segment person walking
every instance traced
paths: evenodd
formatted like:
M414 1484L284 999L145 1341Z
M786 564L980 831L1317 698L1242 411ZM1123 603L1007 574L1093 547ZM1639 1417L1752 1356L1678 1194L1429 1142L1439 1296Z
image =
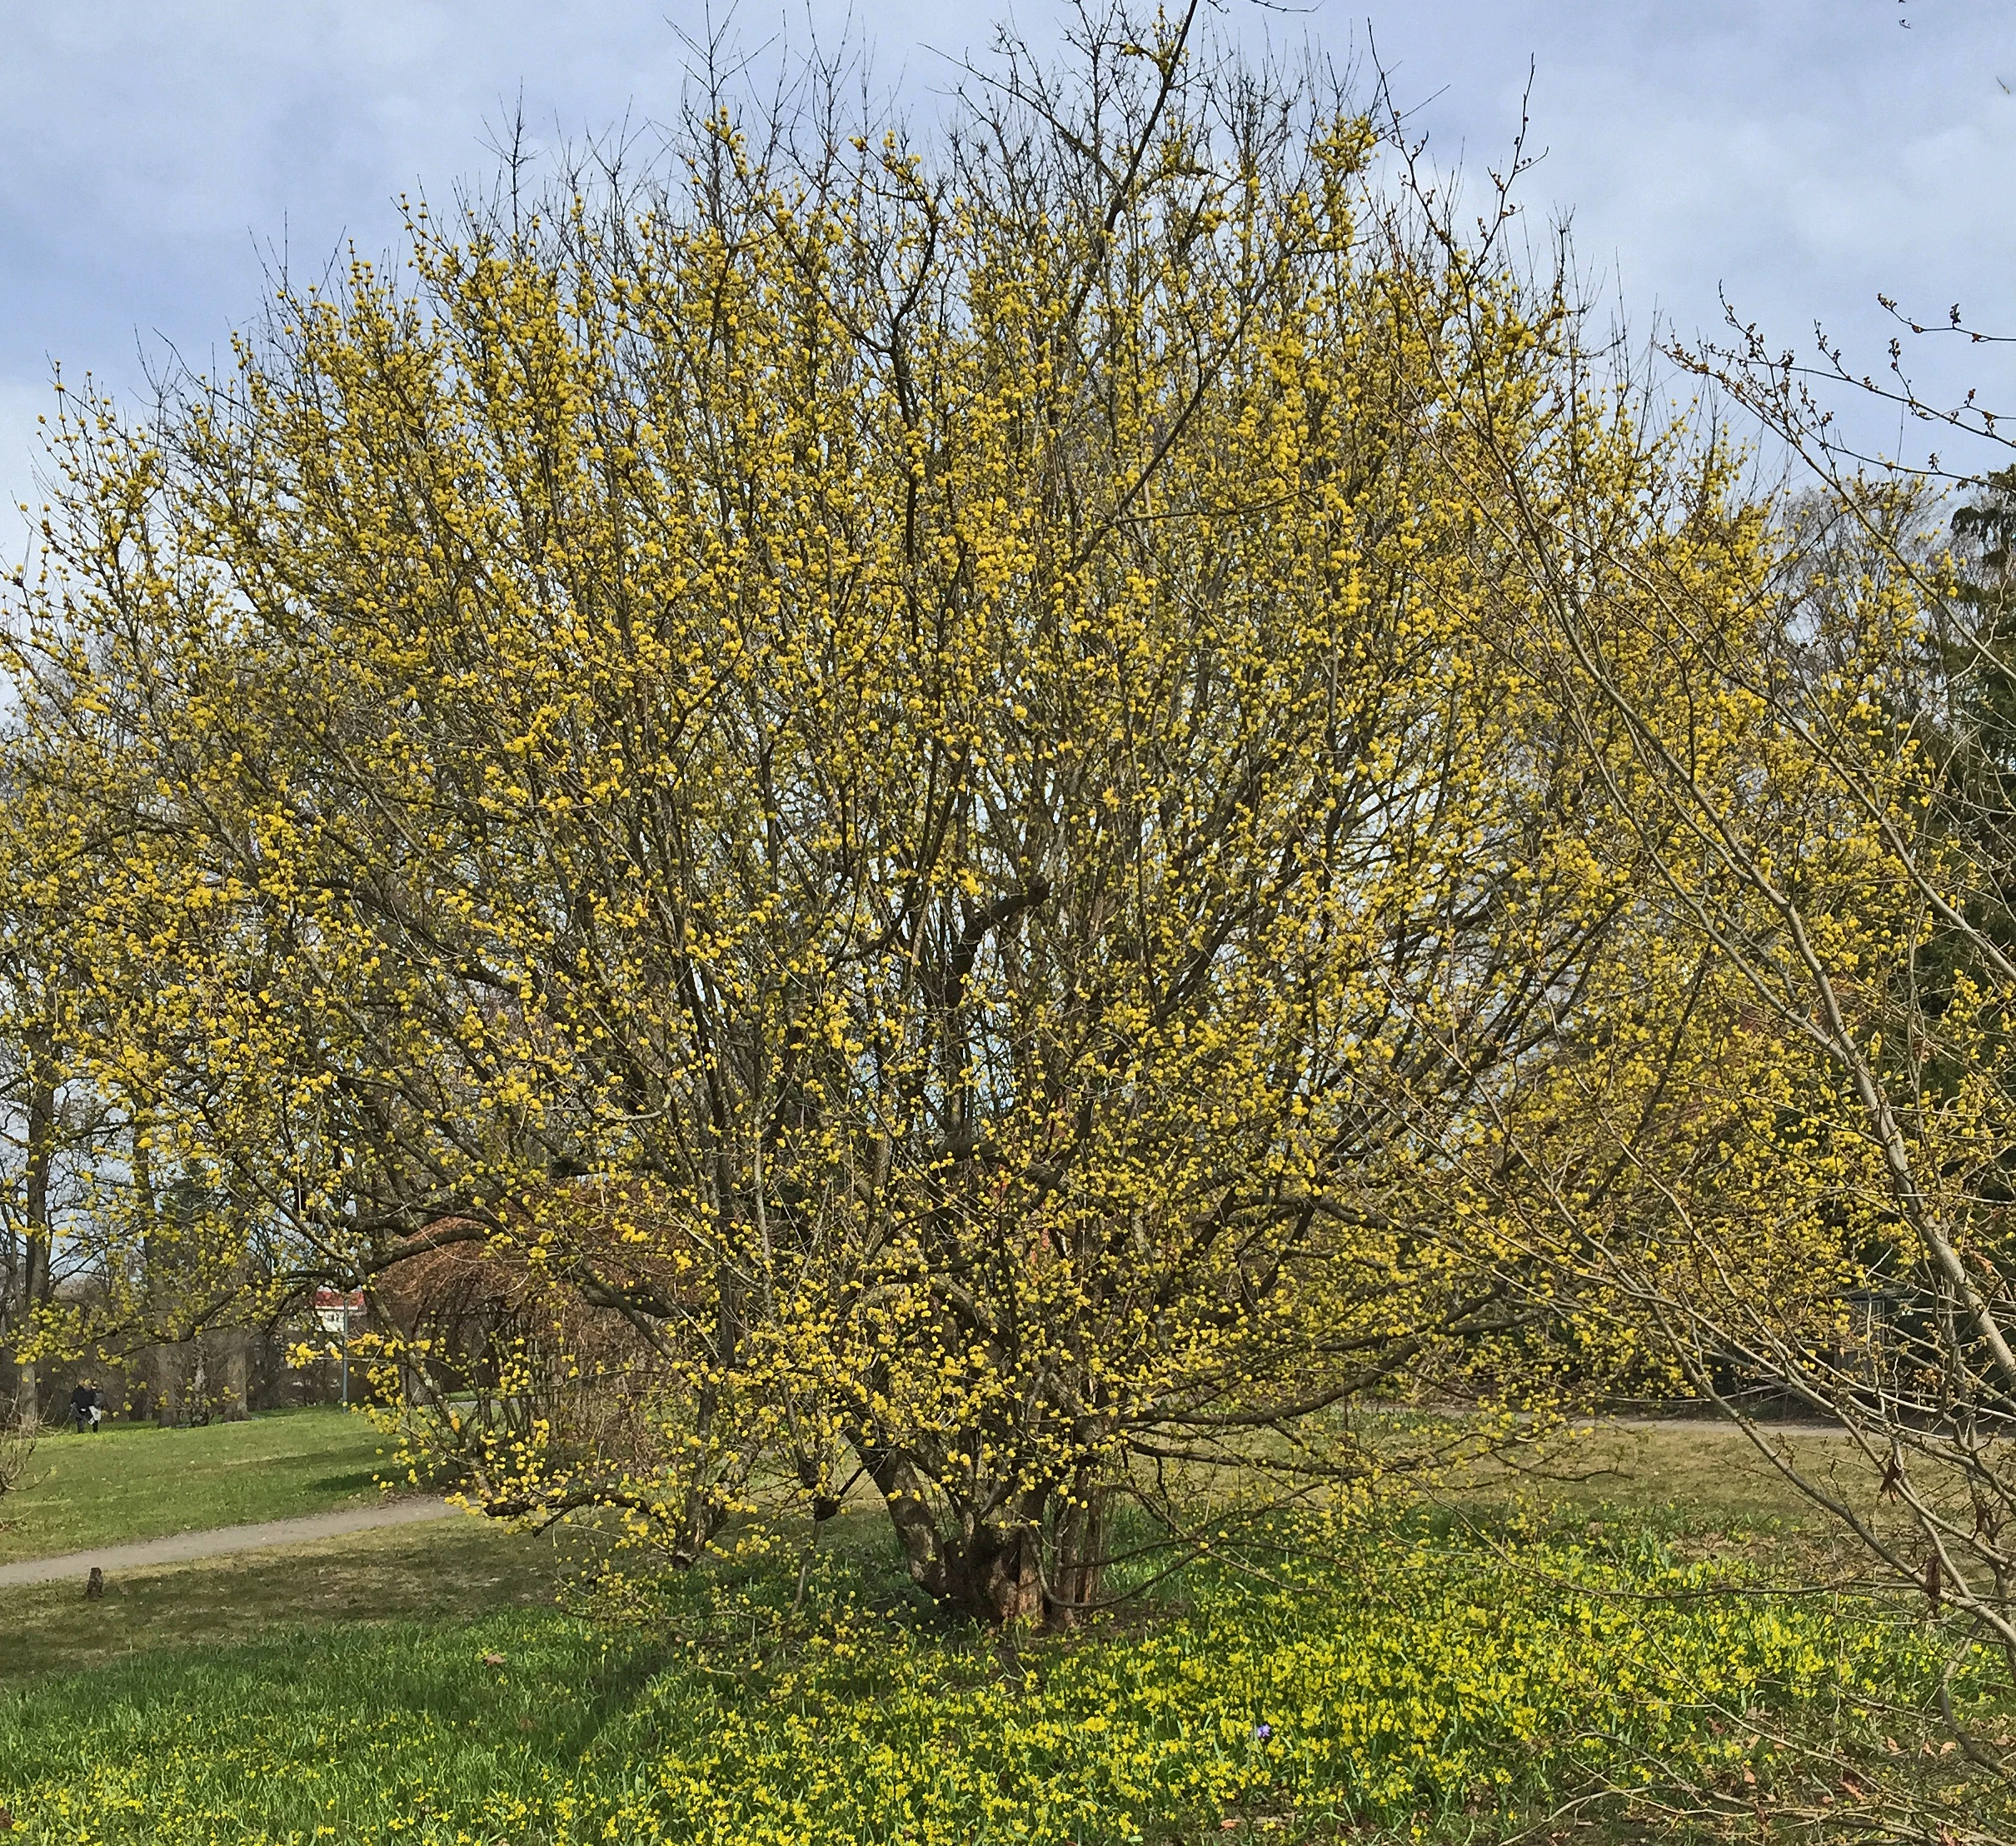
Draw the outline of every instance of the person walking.
M69 1411L79 1433L97 1433L103 1414L104 1399L102 1392L88 1380L82 1380L73 1390L69 1401Z

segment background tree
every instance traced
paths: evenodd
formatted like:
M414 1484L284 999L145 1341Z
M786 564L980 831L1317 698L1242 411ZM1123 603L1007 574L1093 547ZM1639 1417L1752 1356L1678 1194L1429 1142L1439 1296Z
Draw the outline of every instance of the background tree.
M85 1080L82 1045L87 1015L69 927L73 866L83 847L79 817L41 788L23 786L0 767L0 1349L6 1352L8 1375L0 1380L0 1411L32 1430L40 1419L43 1392L36 1363L35 1323L54 1308L57 1285L77 1268L77 1213L87 1199L102 1125L97 1100Z
M1583 516L1588 472L1615 442L1641 446L1644 407L1610 385L1561 397L1562 439L1545 457L1490 415L1484 387L1444 448L1470 470L1515 610L1516 653L1587 751L1630 831L1594 842L1657 915L1662 954L1734 998L1724 1055L1699 1067L1653 1052L1641 1086L1718 1124L1712 1158L1690 1165L1659 1145L1659 1111L1618 1108L1592 1083L1586 1110L1637 1183L1622 1217L1524 1126L1514 1137L1523 1165L1550 1170L1545 1191L1506 1201L1525 1248L1582 1278L1579 1298L1594 1306L1609 1287L1632 1327L1645 1314L1695 1389L1744 1424L1766 1456L1857 1537L1884 1584L1949 1630L1955 1668L1984 1642L2016 1669L2011 1536L2016 1255L2009 1243L2009 956L1999 711L2006 692L1994 548L2000 501L1993 488L1959 522L1975 574L1956 573L1923 481L1866 470L1840 450L1796 362L1769 355L1750 334L1735 349L1682 355L1808 470L1799 494L1759 502L1774 518L1716 534L1684 496L1663 513L1675 539L1700 533L1709 546L1634 544ZM1804 1466L1752 1414L1758 1391L1841 1422L1868 1464L1862 1484ZM1500 313L1501 276L1466 258L1444 232L1470 321ZM2007 1779L2001 1749L1947 1709L1971 1760ZM1701 565L1740 541L1757 561L1735 573ZM1734 761L1713 746L1732 719L1751 744Z

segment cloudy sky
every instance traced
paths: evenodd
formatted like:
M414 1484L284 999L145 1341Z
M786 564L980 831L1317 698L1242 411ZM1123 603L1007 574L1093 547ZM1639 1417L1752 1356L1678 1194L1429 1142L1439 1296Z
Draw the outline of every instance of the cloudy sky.
M257 309L262 252L284 245L297 265L315 267L348 237L371 252L390 245L401 191L442 196L494 162L486 147L516 100L546 142L671 113L689 55L680 33L705 34L699 0L0 0L0 489L9 505L32 494L35 415L47 405L51 363L131 392L168 346L202 363ZM1722 291L1781 345L1804 342L1819 317L1865 364L1879 366L1889 332L1874 303L1879 289L1935 316L1958 300L1971 318L2016 332L2008 211L2016 195L2016 8L2007 0L1330 0L1300 11L1220 0L1220 26L1248 41L1310 36L1344 61L1375 52L1443 158L1495 162L1509 145L1531 63L1533 142L1546 156L1525 184L1529 210L1572 213L1583 259L1610 278L1637 326L1659 314L1683 334L1719 324ZM877 73L915 108L935 107L961 53L981 52L1009 0L796 0L789 11L743 0L734 25L747 45L853 31L872 45ZM1921 362L1943 388L1978 382L2016 412L2016 365L1992 349L1945 346ZM1053 0L1017 0L1015 20L1038 43L1057 30Z

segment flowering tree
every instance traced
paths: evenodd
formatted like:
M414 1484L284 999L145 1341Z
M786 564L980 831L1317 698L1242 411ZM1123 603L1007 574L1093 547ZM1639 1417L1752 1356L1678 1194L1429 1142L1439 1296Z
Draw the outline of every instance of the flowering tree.
M1595 1312L1579 1259L1508 1235L1610 1145L1586 1097L1640 1110L1660 1161L1684 1165L1730 1130L1679 1087L1729 1047L1743 984L1670 946L1673 896L1649 871L1693 836L1620 778L1621 743L1531 668L1525 642L1554 564L1485 462L1511 452L1559 516L1730 612L1709 646L1744 646L1769 549L1720 457L1580 416L1579 323L1561 292L1492 289L1369 184L1370 131L1309 92L1194 57L1189 23L1095 37L1068 82L1010 57L990 104L926 155L896 133L841 135L819 102L760 142L718 112L691 122L673 179L411 220L411 279L357 263L332 292L288 292L228 379L191 382L145 427L72 400L42 578L17 605L22 774L101 773L108 875L82 931L99 945L97 1068L153 1164L200 1180L203 1207L174 1226L194 1299L235 1311L323 1280L380 1287L420 1442L457 1449L492 1510L542 1517L611 1506L691 1559L736 1512L796 1494L821 1517L866 1478L930 1592L985 1619L1066 1620L1097 1601L1115 1494L1185 1531L1185 1492L1212 1477L1296 1492L1360 1481L1396 1457L1355 1439L1351 1405L1398 1389L1545 1405L1565 1380L1650 1362L1615 1294ZM1701 721L1722 784L1777 774L1759 711L1729 705ZM168 1235L137 1160L123 1218L132 1239ZM1647 641L1617 664L1630 686L1669 687L1670 659ZM1620 581L1600 618L1627 629L1646 604ZM1613 1158L1609 1195L1644 1190Z

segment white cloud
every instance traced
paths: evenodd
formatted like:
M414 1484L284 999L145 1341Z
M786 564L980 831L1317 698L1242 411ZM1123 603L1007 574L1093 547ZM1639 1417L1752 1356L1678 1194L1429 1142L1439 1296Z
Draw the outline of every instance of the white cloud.
M27 551L32 529L29 521L40 499L35 477L42 456L37 418L47 412L52 397L47 382L0 377L0 562L9 572L18 566ZM26 515L20 509L24 503L32 510Z
M284 243L297 262L317 267L347 234L372 252L393 242L393 195L420 187L438 197L492 164L482 142L518 97L541 140L671 113L687 56L661 0L92 0L92 5L14 6L0 77L0 484L27 479L25 403L52 356L126 390L141 382L136 345L161 337L200 359L258 309L261 249ZM1365 5L1379 52L1440 148L1478 165L1501 159L1514 127L1529 57L1535 58L1533 141L1549 153L1526 183L1535 211L1572 208L1584 255L1615 275L1639 321L1654 303L1684 332L1715 323L1719 287L1788 344L1824 317L1874 363L1887 333L1873 306L1879 287L1939 311L1957 298L1986 320L2016 326L1997 219L2016 182L2016 53L2004 8L1940 0L1352 0L1297 20L1231 0L1226 26L1250 39L1312 31L1342 57L1365 52ZM941 53L984 47L1000 6L972 0L881 0L851 17L876 44L879 74L924 107L952 79ZM809 12L745 7L736 21L745 42L761 42L780 18L802 42ZM808 17L830 42L849 16L847 0L816 0ZM1052 32L1059 0L1016 9L1037 40ZM1983 352L1954 349L1933 370L1956 384ZM700 0L668 0L673 19L704 32ZM2016 409L2016 372L1989 377Z
M1875 303L1880 290L1939 317L1957 299L1979 321L2016 332L2016 306L1997 219L2016 184L2016 102L1995 79L2016 58L2004 8L1913 2L1907 31L1892 0L1697 0L1688 5L1578 2L1395 11L1395 28L1414 34L1405 72L1416 94L1440 67L1450 73L1449 89L1425 112L1430 126L1495 151L1515 122L1519 87L1506 77L1534 54L1533 140L1549 153L1528 181L1529 198L1572 211L1581 250L1614 272L1637 322L1655 304L1683 335L1719 326L1721 292L1778 347L1809 347L1816 319L1845 345L1858 369L1879 369L1893 327ZM1911 358L1929 389L1955 398L1973 383L2016 410L2016 352L1917 342ZM1873 433L1894 420L1862 416Z

